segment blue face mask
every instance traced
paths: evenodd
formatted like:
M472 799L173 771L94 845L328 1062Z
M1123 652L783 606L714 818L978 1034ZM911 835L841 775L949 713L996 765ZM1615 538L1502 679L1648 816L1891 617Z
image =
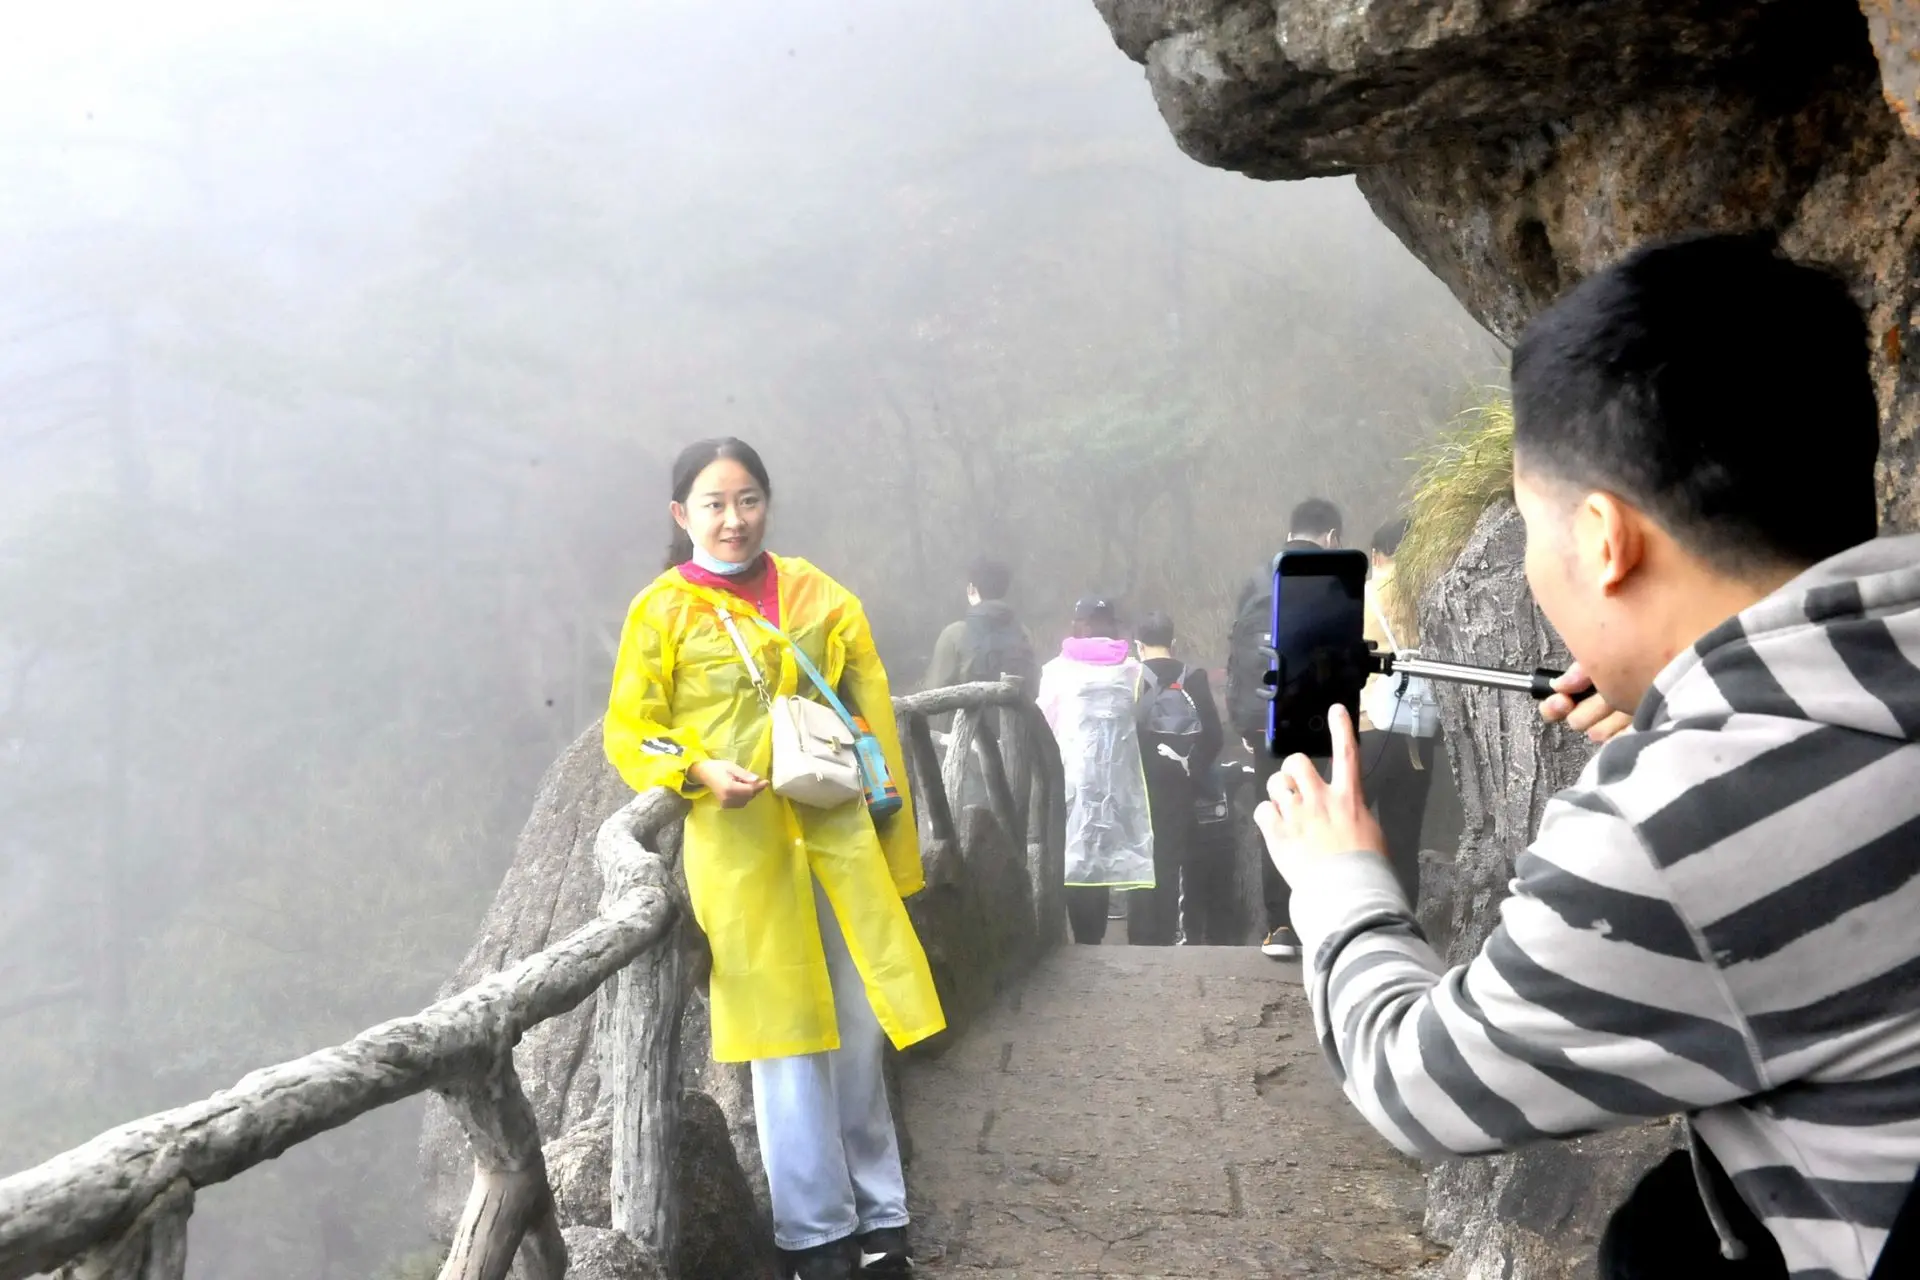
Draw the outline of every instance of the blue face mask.
M696 545L692 555L692 564L703 570L721 576L730 577L749 572L759 565L761 557L757 554L747 562L736 564L720 560L712 556Z

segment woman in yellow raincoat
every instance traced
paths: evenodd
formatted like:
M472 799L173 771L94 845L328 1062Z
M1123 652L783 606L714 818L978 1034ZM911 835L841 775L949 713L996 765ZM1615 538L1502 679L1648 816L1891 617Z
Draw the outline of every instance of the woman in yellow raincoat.
M902 901L923 886L916 827L888 686L860 601L810 563L763 551L772 486L752 448L730 437L690 445L674 466L672 513L679 531L668 569L634 599L624 628L604 731L607 757L635 790L671 786L693 801L685 823L684 862L694 913L711 946L711 1037L717 1061L751 1061L759 1132L787 1280L842 1280L859 1267L865 1275L907 1271L905 1186L882 1073L883 1035L902 1049L943 1029L944 1020L927 962ZM796 805L770 791L771 725L758 685L722 618L729 613L770 694L815 696L789 646L799 646L878 738L904 805L878 823L859 800L828 809Z

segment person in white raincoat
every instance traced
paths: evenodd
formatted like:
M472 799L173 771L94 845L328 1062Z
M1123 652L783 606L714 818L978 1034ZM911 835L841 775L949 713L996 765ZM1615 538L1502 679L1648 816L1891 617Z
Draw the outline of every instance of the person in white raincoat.
M1105 936L1111 890L1154 887L1152 827L1137 728L1136 701L1142 670L1125 640L1113 637L1120 630L1112 604L1096 597L1075 603L1073 635L1063 641L1062 652L1043 666L1036 699L1058 742L1064 768L1068 810L1065 884L1069 918L1076 943L1099 944Z

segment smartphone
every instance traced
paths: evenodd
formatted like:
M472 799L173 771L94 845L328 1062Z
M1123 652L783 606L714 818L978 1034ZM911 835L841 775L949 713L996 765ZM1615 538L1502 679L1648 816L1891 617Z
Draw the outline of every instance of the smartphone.
M1273 560L1273 698L1268 715L1268 747L1277 758L1300 752L1315 758L1327 758L1333 753L1327 714L1332 705L1344 705L1357 726L1359 694L1371 670L1364 639L1364 589L1370 561L1363 550L1315 550L1284 551Z

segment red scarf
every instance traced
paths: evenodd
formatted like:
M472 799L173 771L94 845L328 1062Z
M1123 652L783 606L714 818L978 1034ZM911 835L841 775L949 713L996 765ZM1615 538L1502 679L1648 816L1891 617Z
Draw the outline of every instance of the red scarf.
M679 571L685 579L696 585L732 594L755 608L763 618L777 627L780 623L777 570L772 557L762 552L760 567L746 573L730 576L716 574L702 568L690 561L679 566Z

